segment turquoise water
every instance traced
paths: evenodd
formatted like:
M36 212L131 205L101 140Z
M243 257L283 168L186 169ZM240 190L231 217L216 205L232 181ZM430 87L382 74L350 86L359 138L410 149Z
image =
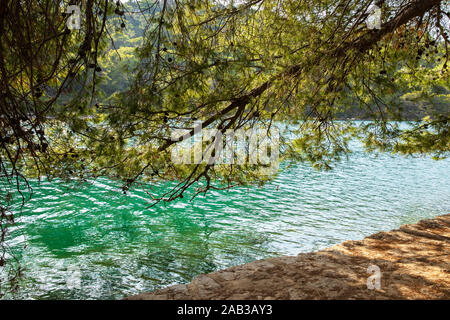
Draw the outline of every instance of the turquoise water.
M227 191L214 191L192 202L184 200L149 209L145 192L135 190L124 196L116 184L107 180L100 180L90 184L69 186L61 182L42 182L39 186L35 183L33 198L26 206L17 226L11 231L9 244L14 248L27 243L27 248L19 251L19 258L25 270L17 291L4 298L49 299L114 299L190 280L197 275L262 258L284 254L292 255L324 248L351 239L359 239L376 232L396 228L404 224L450 212L450 160L436 161L426 158L407 158L385 155L378 156L356 153L329 172L320 172L303 163L284 170L276 180L262 187L240 188ZM78 279L75 286L68 286L68 279L74 278Z

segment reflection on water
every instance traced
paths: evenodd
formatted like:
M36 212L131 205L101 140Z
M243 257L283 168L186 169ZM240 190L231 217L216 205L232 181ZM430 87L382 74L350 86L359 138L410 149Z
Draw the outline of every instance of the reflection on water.
M395 228L403 224L450 212L450 160L436 162L429 159L382 156L376 157L357 153L329 172L318 172L306 165L300 165L284 170L276 180L260 188L255 187L212 192L191 203L185 200L148 209L146 194L135 190L125 197L112 181L101 180L89 185L67 187L64 183L46 182L34 186L34 196L25 209L19 225L12 233L11 246L18 246L25 236L28 247L19 254L25 273L19 291L7 298L59 299L82 298L117 298L191 280L196 275L270 256L313 251L350 239L360 239L375 232ZM66 281L69 268L80 270L81 288L67 288Z

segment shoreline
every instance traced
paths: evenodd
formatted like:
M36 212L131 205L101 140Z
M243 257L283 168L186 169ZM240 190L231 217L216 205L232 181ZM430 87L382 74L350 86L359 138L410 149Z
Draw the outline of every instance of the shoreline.
M198 276L189 283L176 285L150 292L123 298L127 300L268 300L337 299L450 299L450 213L435 218L422 220L415 224L409 224L388 232L380 232L357 241L347 241L329 248L309 253L301 253L296 256L281 256L252 262ZM379 289L368 290L368 278L375 275L367 272L370 265L380 269Z

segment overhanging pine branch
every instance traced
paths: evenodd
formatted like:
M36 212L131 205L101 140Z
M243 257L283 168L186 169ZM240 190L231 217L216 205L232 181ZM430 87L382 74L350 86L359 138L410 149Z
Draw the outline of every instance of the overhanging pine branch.
M396 17L382 25L381 29L368 31L356 40L349 42L335 50L332 56L339 57L343 57L351 50L357 50L363 53L370 49L374 45L386 36L413 19L422 16L427 12L441 4L442 0L416 0L398 14ZM225 109L206 120L201 126L206 127L222 116L235 110L244 108L251 100L260 96L273 85L274 81L283 77L298 76L301 69L301 64L296 64L289 67L284 71L279 74L272 79L265 82L248 93L232 101ZM182 141L182 137L167 142L158 149L162 152L175 143ZM200 131L195 129L191 129L190 136L193 136Z

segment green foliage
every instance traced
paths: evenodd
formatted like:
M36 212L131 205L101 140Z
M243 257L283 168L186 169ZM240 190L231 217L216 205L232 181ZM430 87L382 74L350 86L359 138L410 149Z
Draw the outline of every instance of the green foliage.
M383 1L383 27L379 30L369 30L365 23L371 1L361 0L343 1L252 0L238 3L209 0L108 2L104 0L85 0L83 29L75 32L65 31L65 18L59 12L69 3L27 0L28 6L21 11L10 2L5 8L18 16L2 15L2 80L1 157L2 174L10 180L21 175L89 179L105 176L123 181L125 189L136 183L175 180L181 183L163 195L155 195L155 201L176 199L188 189L202 182L207 189L237 184L262 183L271 178L254 165L174 165L169 155L177 141L170 140L173 129L193 129L193 119L204 121L206 127L221 131L289 124L280 146L283 160L309 161L318 168L328 168L349 151L349 141L359 137L369 151L380 150L407 154L428 153L438 159L448 155L449 82L448 53L448 5L443 1ZM402 128L391 121L410 120L409 126ZM372 120L355 127L354 119ZM33 35L27 40L26 32Z

